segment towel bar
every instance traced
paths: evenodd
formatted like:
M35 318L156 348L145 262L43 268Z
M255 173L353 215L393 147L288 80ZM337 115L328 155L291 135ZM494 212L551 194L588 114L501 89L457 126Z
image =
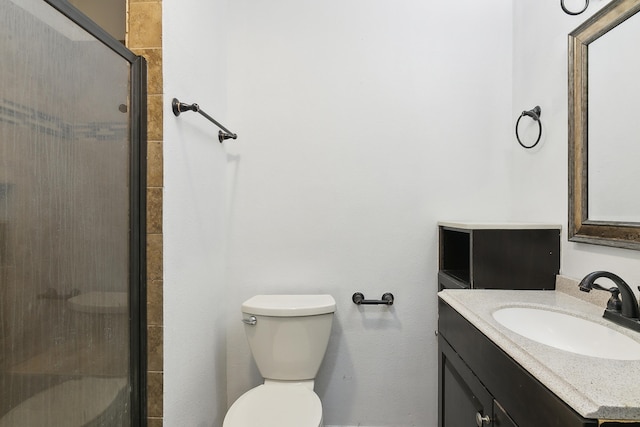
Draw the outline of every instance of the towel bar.
M237 134L233 133L226 128L202 110L200 109L199 105L195 103L191 104L182 103L177 99L173 97L172 104L172 109L175 116L179 116L183 112L188 111L192 111L197 112L223 130L218 132L218 138L220 143L227 139L237 139Z

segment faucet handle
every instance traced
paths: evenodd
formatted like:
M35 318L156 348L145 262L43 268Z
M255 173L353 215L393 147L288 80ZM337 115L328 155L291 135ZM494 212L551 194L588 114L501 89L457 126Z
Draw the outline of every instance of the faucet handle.
M611 311L621 312L622 308L622 302L619 298L620 290L616 287L606 288L596 283L592 285L593 288L610 292L611 296L607 303L607 310L613 310ZM640 290L640 285L639 288Z
M613 291L611 291L611 296L609 300L607 302L607 308L608 310L612 310L617 312L621 312L622 310L622 302L619 298L620 291L617 288Z
M616 291L619 293L619 289L616 287L606 288L596 283L593 283L592 287L599 290L607 291L612 293ZM640 285L639 288L640 290Z

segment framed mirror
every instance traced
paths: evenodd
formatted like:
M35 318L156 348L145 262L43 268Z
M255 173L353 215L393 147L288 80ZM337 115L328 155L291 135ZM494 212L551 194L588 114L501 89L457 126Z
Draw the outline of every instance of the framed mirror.
M569 35L569 241L581 242L640 250L640 107L640 51L636 48L640 35L640 0L613 0Z

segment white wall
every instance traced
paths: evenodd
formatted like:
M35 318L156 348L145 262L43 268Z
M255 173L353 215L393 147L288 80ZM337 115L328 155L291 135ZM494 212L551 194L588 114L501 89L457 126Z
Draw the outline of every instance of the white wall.
M273 0L267 3L242 0L213 2L164 0L165 106L173 96L198 103L240 135L221 146L213 139L214 127L193 113L176 118L167 110L165 118L165 425L220 426L227 405L261 380L250 357L239 319L241 301L257 293L331 293L339 304L329 350L316 384L330 425L411 426L436 426L436 322L437 220L450 219L550 221L563 224L562 273L577 278L595 269L610 269L634 284L640 281L639 252L567 242L567 33L607 2L592 0L588 13L573 18L563 13L557 3L534 0L474 2L353 0L328 2ZM541 105L545 133L538 148L526 151L517 144L512 130L520 111ZM350 300L355 290L375 299L388 290L397 296L393 308L355 307Z
M447 2L418 0L391 2L381 0L315 1L274 0L267 2L237 0L229 4L228 116L240 138L226 146L229 152L228 345L228 403L259 382L240 322L241 301L257 293L331 293L339 303L331 343L315 387L323 401L327 425L436 426L437 413L436 301L437 221L443 219L504 219L507 215L507 146L513 143L511 116L512 10L509 0ZM357 308L350 300L356 290L374 299L389 291L396 295L396 303L390 310L375 307Z
M184 102L199 103L203 110L224 123L226 118L226 47L224 18L226 1L163 0L164 109L164 210L163 214L164 250L164 418L165 426L220 426L226 409L226 312L228 288L224 279L226 243L225 185L227 161L225 149L217 140L217 128L195 112L187 112L176 118L171 111L171 100L174 96Z
M509 178L513 217L518 219L547 220L563 224L561 274L578 279L590 272L602 269L617 273L631 285L640 284L640 252L599 246L567 242L568 195L568 124L568 65L567 56L568 34L609 1L592 1L587 12L578 16L565 15L556 2L541 2L537 0L520 0L514 2L514 79L512 120L514 124L520 112L536 105L541 105L544 137L540 147L533 150L515 148L511 151Z

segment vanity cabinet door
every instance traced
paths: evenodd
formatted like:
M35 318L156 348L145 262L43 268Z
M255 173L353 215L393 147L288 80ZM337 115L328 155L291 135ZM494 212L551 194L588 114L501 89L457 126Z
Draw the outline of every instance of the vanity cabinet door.
M440 336L439 341L439 427L472 427L477 425L481 427L494 426L491 421L493 402L493 398L477 378L444 339ZM483 422L483 418L488 421Z
M493 410L494 408L493 425L495 427L518 427L516 423L510 418L502 406L497 402L499 401L494 400L494 405Z

